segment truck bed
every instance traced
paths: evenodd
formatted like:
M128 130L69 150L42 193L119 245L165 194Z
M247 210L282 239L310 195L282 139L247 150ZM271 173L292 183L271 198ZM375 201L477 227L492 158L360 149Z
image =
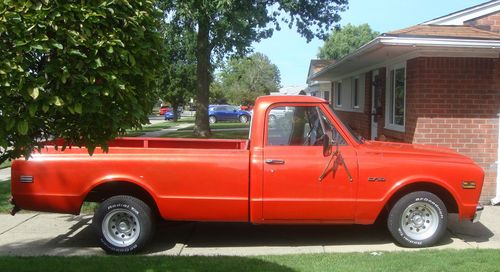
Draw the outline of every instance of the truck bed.
M77 214L88 193L101 184L109 182L134 184L143 188L152 195L163 218L171 220L201 220L205 221L218 220L223 214L225 221L248 221L248 195L249 161L248 141L244 140L136 138L119 138L109 143L108 153L98 149L90 157L86 148L69 147L63 151L47 145L28 160L21 159L15 161L12 173L12 194L17 205L23 209ZM33 182L29 183L20 182L22 176L33 176Z
M132 137L124 137L122 138L117 138L108 143L110 148L172 148L205 149L224 149L247 150L249 142L248 140L218 139L203 139L181 138L154 138ZM49 147L56 144L62 146L63 143L60 139L55 141L48 142L44 145Z

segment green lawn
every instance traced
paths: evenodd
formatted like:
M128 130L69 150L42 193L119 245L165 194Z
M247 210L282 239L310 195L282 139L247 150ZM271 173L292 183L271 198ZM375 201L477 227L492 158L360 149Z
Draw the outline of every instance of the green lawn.
M250 124L250 123L230 122L217 122L219 123L211 124L210 123L210 128L213 129L225 129L244 128L249 128ZM182 131L187 130L192 130L193 128L192 126L184 128L178 130Z
M247 130L228 130L226 131L212 131L212 134L210 138L215 139L247 139L248 137L249 131ZM193 134L192 130L178 130L180 131L172 132L168 133L160 137L169 138L198 138L197 136Z
M11 211L12 206L9 202L9 201L11 194L10 188L11 190L11 184L10 180L8 181L4 181L0 182L0 213L7 213Z
M0 163L0 169L7 168L7 167L11 167L12 161L10 160L6 160L8 161L4 161L1 165Z
M500 250L483 250L469 249L467 250L429 250L405 252L383 252L379 255L375 256L369 253L302 254L247 257L237 257L219 256L213 257L195 256L106 256L68 257L49 257L45 256L35 257L0 257L0 271L128 271L138 272L175 271L269 271L273 272L304 271L396 271L462 271L466 272L477 271L498 271L498 265L500 261Z

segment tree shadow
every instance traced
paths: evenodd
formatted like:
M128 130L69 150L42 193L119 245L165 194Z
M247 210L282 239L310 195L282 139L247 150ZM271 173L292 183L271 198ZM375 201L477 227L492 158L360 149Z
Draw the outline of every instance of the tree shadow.
M384 224L368 225L255 225L244 223L215 223L193 222L159 222L153 240L142 253L153 255L178 255L186 249L195 249L194 254L218 255L217 254L237 255L248 250L252 251L251 255L265 254L265 252L259 253L261 248L279 248L275 252L283 254L309 251L300 251L301 248L315 248L315 252L323 252L323 247L329 247L353 245L353 250L369 250L373 248L387 249L386 245L394 246L394 241ZM62 255L66 256L77 255L102 255L106 254L100 248L91 223L92 215L77 216L63 215L59 218L72 224L67 231L52 238L38 239L21 239L17 242L5 243L0 248L0 255ZM449 230L441 241L436 246L450 245L454 242L453 238L457 237L466 242L486 242L494 235L487 227L479 223L463 226L464 222L457 224L452 219L449 226ZM210 250L213 249L223 249L222 253Z

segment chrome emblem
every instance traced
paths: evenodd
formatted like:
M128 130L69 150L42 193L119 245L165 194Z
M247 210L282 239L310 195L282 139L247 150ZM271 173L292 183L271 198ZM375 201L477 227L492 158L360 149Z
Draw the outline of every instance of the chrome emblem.
M368 181L371 182L384 182L386 181L385 178L381 177L368 177Z

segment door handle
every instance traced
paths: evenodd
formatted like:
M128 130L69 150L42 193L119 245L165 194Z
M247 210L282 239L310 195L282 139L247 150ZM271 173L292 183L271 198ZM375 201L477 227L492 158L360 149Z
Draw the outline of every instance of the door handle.
M265 163L270 164L285 164L285 161L284 160L274 159L267 159L266 158Z

